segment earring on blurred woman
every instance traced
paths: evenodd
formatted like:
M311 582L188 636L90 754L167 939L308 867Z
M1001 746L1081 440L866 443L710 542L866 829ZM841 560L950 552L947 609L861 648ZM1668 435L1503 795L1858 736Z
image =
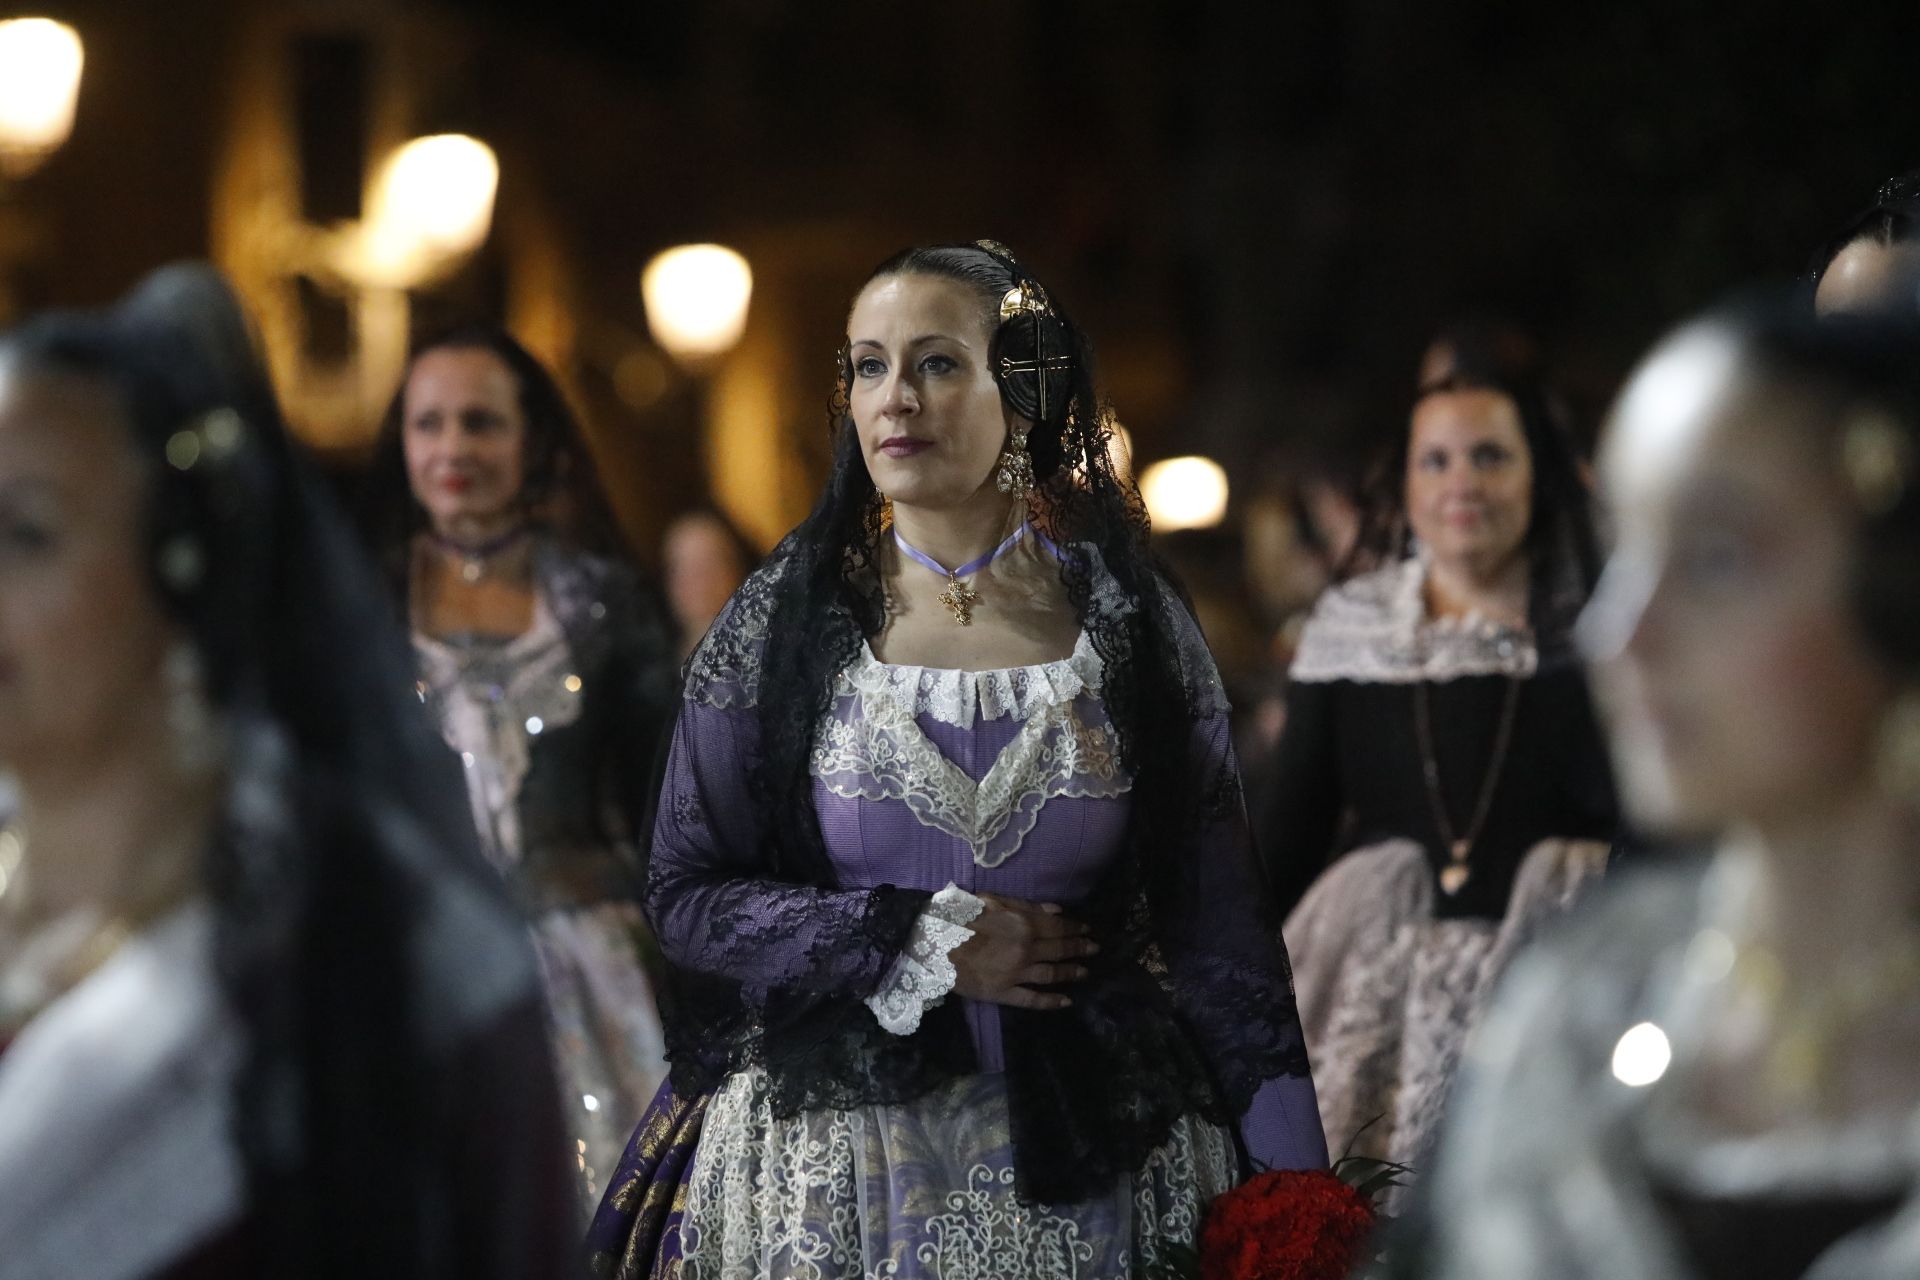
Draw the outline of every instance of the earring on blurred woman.
M1018 501L1025 501L1031 488L1034 479L1030 454L1025 446L1030 427L1022 422L1011 429L1009 439L999 458L996 470L996 489Z
M188 774L204 774L215 765L220 755L218 726L214 712L206 694L204 668L199 652L186 640L173 643L162 659L161 676L165 700L165 721L177 764Z

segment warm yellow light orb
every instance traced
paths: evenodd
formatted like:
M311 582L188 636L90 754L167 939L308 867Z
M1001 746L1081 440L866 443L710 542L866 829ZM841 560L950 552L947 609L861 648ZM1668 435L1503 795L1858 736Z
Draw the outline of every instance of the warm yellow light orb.
M499 177L498 164L491 147L466 135L448 134L417 138L396 149L381 165L373 185L366 215L343 251L342 269L355 282L405 288L419 283L479 248L489 235Z
M744 331L752 289L752 272L746 260L738 252L717 244L694 244L666 250L652 259L642 273L641 288L649 329L657 343L678 360L698 360L723 354L738 342Z
M84 58L80 38L70 26L44 18L21 18L0 22L0 169L17 176L31 170L66 141L71 134Z
M1198 456L1187 456L1162 460L1145 468L1139 475L1139 488L1153 527L1158 532L1207 528L1218 525L1225 516L1228 502L1228 481L1224 469L1212 459Z

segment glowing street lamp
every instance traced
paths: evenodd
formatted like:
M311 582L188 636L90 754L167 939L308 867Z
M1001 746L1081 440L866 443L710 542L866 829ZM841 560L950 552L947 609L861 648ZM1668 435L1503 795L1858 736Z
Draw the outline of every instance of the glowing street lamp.
M0 174L18 178L33 170L66 141L72 130L83 63L82 43L70 26L44 18L22 18L0 22Z
M653 258L642 273L641 288L649 329L657 343L678 361L696 363L725 353L739 341L744 331L752 288L752 273L746 260L737 251L715 244L695 244L667 250Z
M1139 474L1139 488L1153 527L1157 532L1207 528L1218 525L1225 516L1228 500L1228 483L1226 474L1219 464L1206 457L1188 456L1162 460L1147 467Z
M380 167L372 189L367 215L340 248L338 265L343 274L361 284L405 288L421 283L482 246L490 230L500 171L494 154L486 144L465 135L445 134L414 139L397 149Z

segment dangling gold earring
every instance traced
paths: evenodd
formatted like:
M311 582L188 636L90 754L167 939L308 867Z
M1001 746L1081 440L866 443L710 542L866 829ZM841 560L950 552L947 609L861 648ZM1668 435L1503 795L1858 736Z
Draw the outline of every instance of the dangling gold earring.
M1009 440L1002 452L996 470L996 489L1018 501L1024 501L1032 488L1034 479L1030 454L1025 446L1030 427L1023 422L1011 428Z
M1876 778L1883 793L1892 798L1920 804L1920 689L1908 689L1899 695L1883 716L1879 731L1875 762Z

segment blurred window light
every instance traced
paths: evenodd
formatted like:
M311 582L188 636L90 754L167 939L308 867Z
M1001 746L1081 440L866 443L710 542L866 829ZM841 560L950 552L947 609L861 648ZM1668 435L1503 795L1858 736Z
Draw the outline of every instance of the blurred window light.
M63 144L71 134L83 64L83 50L79 36L70 26L44 18L19 18L0 22L0 172L17 177L31 171Z
M657 343L677 360L696 361L725 353L737 343L744 332L752 288L752 274L746 259L736 251L717 244L695 244L668 249L652 259L642 273L641 290L649 329Z
M487 144L466 135L444 134L413 139L395 150L381 165L368 203L368 214L346 246L340 265L342 272L361 284L406 288L422 282L479 248L489 235L499 177L498 162Z
M1147 467L1139 475L1139 488L1153 527L1157 532L1214 527L1224 519L1228 501L1228 481L1224 469L1212 459L1198 456L1168 458Z
M1665 1074L1671 1061L1672 1053L1668 1038L1661 1028L1650 1022L1641 1022L1622 1034L1614 1049L1611 1065L1613 1076L1623 1084L1637 1088L1653 1084Z

